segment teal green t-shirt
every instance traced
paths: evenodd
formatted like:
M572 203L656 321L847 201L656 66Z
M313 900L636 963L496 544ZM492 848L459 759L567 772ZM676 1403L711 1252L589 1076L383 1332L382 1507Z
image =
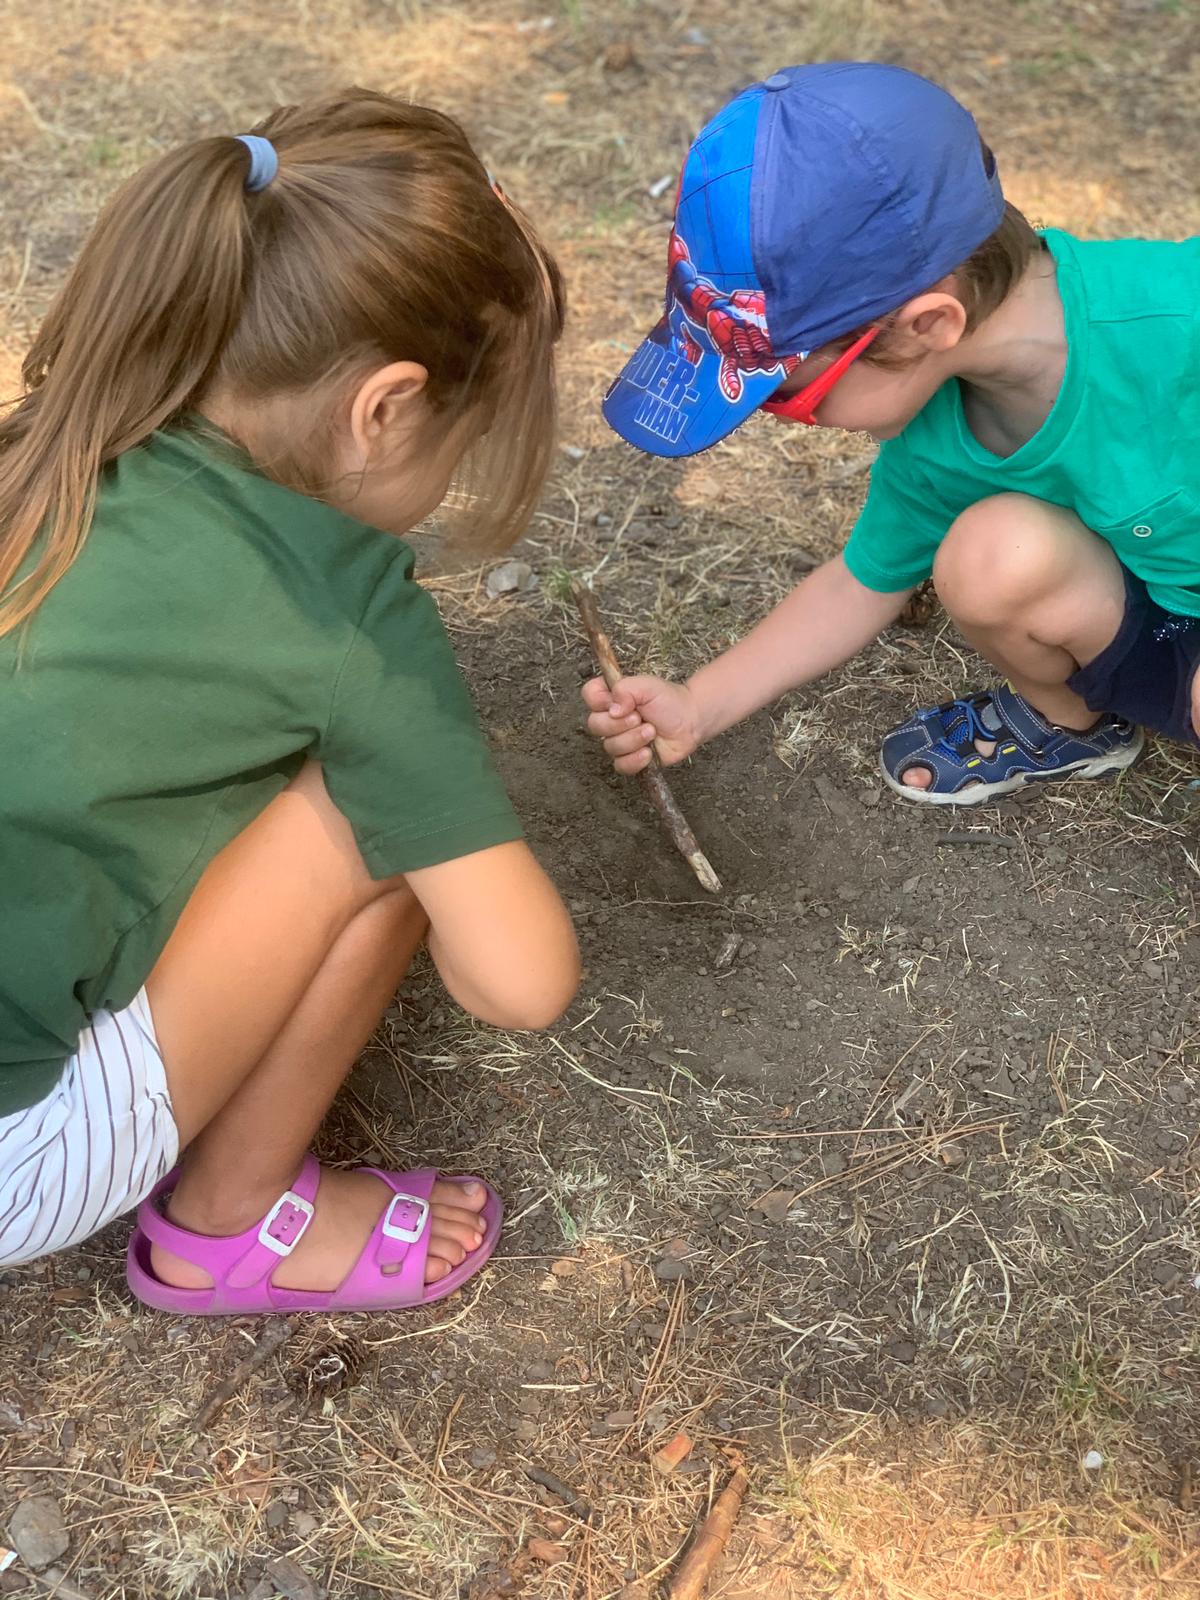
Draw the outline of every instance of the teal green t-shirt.
M264 478L231 444L195 429L164 432L115 461L101 482L94 524L80 556L36 613L28 630L0 638L0 1116L32 1104L51 1090L92 1011L127 1006L145 981L205 866L278 794L309 756L321 760L331 798L349 820L371 874L381 877L425 867L519 837L520 829L497 775L433 600L412 578L413 553L403 542Z
M1171 612L1200 616L1200 237L1177 243L1136 240L1085 242L1051 229L1043 237L1055 260L1069 355L1060 392L1046 422L1020 450L1003 459L984 448L968 430L958 380L944 384L898 438L884 443L873 467L868 498L844 551L853 576L872 590L892 593L929 577L938 545L959 513L982 497L1015 491L1068 508L1111 546L1124 566L1145 582L1153 599Z

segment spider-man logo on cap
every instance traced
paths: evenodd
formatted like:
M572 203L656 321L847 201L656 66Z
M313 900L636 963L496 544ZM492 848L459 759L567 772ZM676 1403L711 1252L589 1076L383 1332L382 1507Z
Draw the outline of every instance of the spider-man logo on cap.
M902 68L871 63L828 63L780 71L734 98L701 132L684 162L670 243L665 313L611 387L602 409L611 426L630 443L660 456L691 455L717 442L773 396L788 373L807 353L866 326L932 286L969 256L1000 225L1005 205L994 165L988 166L972 116L941 88ZM873 335L870 330L802 395L773 408L804 421Z

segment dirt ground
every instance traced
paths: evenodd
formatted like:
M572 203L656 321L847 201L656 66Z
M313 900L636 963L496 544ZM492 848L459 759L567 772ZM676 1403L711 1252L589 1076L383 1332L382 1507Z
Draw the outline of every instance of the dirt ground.
M364 1596L650 1600L739 1457L751 1468L752 1494L711 1594L796 1600L1106 1600L1199 1595L1200 1251L1197 1140L1200 762L1163 744L1122 781L955 816L898 807L875 776L877 738L911 707L985 680L939 611L705 749L674 781L726 889L707 898L668 849L637 788L615 779L579 728L578 685L592 668L566 593L570 575L591 575L626 662L680 675L737 636L846 535L864 493L871 443L753 422L730 443L682 465L646 461L613 440L596 414L602 387L656 313L673 176L689 136L729 92L787 62L850 55L894 60L939 77L975 109L1013 197L1036 219L1099 236L1195 233L1200 14L1191 0L766 1L750 8L610 0L223 4L10 0L0 44L0 357L5 384L102 195L130 168L180 136L243 127L272 102L352 80L404 91L454 110L560 252L571 286L561 462L520 555L538 578L531 592L492 600L474 568L431 576L530 838L574 910L587 966L580 1003L545 1036L499 1034L470 1024L419 971L340 1101L323 1137L328 1157L485 1171L505 1192L511 1219L497 1263L462 1298L425 1315L304 1322L203 1428L195 1411L263 1336L265 1323L181 1323L133 1308L122 1281L123 1224L63 1258L0 1275L0 1528L20 1500L50 1496L66 1521L70 1549L47 1576L18 1562L0 1576L0 1595L176 1597ZM681 1470L664 1478L649 1457L681 1430L695 1442Z

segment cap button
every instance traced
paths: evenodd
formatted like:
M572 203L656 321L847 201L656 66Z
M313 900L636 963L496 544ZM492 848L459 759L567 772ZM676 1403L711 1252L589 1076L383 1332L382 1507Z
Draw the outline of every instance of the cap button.
M776 72L764 81L764 85L768 90L779 91L789 88L791 80L785 72Z

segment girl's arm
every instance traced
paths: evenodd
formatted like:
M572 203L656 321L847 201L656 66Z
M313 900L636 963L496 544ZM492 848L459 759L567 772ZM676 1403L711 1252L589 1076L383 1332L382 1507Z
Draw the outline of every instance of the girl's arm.
M553 886L525 844L519 841L498 845L439 865L409 872L406 879L430 919L429 949L449 993L465 1009L493 1026L522 1029L546 1027L566 1009L575 993L580 977L579 952L568 913Z
M618 771L634 774L647 764L652 740L666 765L683 760L701 744L793 688L817 678L852 658L897 617L913 590L882 594L861 585L838 554L807 577L742 640L694 674L686 684L673 684L654 677L628 677L610 694L600 678L585 685L589 731L601 738Z

